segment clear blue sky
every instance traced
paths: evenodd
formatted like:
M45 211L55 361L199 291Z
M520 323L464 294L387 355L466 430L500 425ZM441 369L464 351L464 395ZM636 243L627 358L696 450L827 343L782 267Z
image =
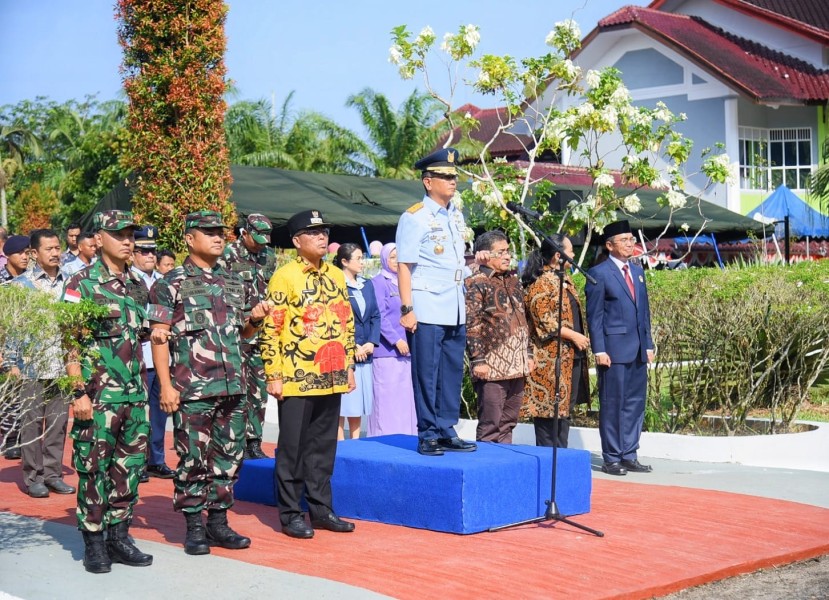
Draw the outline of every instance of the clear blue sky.
M423 89L421 79L402 81L388 59L391 28L405 23L414 34L430 24L439 38L467 22L481 26L480 51L522 58L546 53L545 38L556 22L572 17L579 23L584 37L598 20L627 4L648 5L647 0L525 0L513 3L504 0L389 2L362 0L231 0L226 26L228 38L227 65L229 78L235 82L239 99L275 98L279 106L290 91L295 91L292 109L317 111L358 132L360 128L356 110L344 107L347 97L369 87L387 96L396 107L416 88ZM43 95L59 102L97 93L99 101L119 97L121 84L119 69L121 58L113 0L0 0L0 106ZM493 106L494 99L456 93L454 106L469 101L483 107Z

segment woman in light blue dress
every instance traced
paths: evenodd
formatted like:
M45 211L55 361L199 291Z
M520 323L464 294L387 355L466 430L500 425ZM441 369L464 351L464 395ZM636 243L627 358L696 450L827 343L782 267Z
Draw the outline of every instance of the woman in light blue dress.
M352 439L360 438L361 416L371 415L373 400L372 360L375 347L380 344L380 314L373 286L359 275L363 271L364 261L363 252L357 244L347 243L340 246L336 255L336 265L342 269L346 279L351 307L354 315L355 333L355 359L356 363L355 378L357 386L353 392L342 395L338 434L339 441L344 439L345 420L348 419L348 428Z

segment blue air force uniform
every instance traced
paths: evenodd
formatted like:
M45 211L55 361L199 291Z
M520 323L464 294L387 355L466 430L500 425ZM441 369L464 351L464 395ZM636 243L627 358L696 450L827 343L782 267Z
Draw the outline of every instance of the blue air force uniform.
M463 360L466 338L466 319L464 279L470 274L464 258L465 242L472 237L460 210L451 203L446 208L428 196L402 214L397 227L396 242L399 263L409 263L411 270L412 304L417 321L416 331L409 334L414 392L420 442L419 450L422 454L439 455L445 450L470 451L475 449L474 445L458 439L454 427L458 422L463 374ZM452 147L437 151L414 165L423 171L423 177L451 177L457 174L454 163L457 153Z

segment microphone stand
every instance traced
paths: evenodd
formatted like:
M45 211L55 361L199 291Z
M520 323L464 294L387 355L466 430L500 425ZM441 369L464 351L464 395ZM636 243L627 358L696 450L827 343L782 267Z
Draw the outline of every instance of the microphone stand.
M555 388L553 426L554 431L550 498L545 501L547 508L544 515L526 520L491 528L487 531L494 532L518 526L549 521L561 522L572 526L599 537L604 537L604 533L600 531L573 521L567 516L561 514L556 503L556 492L557 458L559 443L559 409L561 401L561 369L562 339L561 335L563 306L565 300L564 289L565 266L567 262L574 264L565 254L563 250L546 235L540 232L535 232L540 235L559 253L559 263L555 273L558 278L559 298L557 316L557 353L555 363L555 371L554 384ZM593 278L586 273L581 271L589 279Z

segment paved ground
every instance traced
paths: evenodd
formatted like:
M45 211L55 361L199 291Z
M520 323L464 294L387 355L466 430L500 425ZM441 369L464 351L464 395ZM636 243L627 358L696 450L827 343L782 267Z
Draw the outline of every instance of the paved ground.
M116 565L111 574L95 579L95 598L122 598L125 590L140 590L143 596L160 599L204 598L206 584L210 597L260 598L266 595L315 598L380 598L384 596L362 589L327 580L244 563L216 556L188 557L178 546L142 541L140 548L156 556L149 584L145 569L133 569ZM81 570L82 541L74 527L3 513L0 521L0 599L11 597L30 599L52 598L87 600L92 576ZM653 459L654 473L634 479L613 478L633 485L672 485L725 491L783 499L829 508L829 473L783 469L769 469L726 464L693 463ZM713 583L669 596L680 600L756 598L829 598L829 557ZM593 456L594 478L611 478L598 470L600 458ZM269 424L265 437L273 440L276 428Z

